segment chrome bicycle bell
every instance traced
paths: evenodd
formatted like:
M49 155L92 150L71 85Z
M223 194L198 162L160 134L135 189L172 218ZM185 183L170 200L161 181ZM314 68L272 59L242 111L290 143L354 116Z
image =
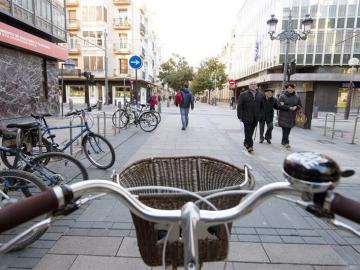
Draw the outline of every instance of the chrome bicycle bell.
M322 154L311 152L297 152L289 155L285 158L283 166L283 173L285 177L295 189L305 192L316 193L326 192L329 189L333 189L337 184L341 176L346 177L353 175L355 171L349 170L345 171L341 171L338 165L334 160L327 156Z

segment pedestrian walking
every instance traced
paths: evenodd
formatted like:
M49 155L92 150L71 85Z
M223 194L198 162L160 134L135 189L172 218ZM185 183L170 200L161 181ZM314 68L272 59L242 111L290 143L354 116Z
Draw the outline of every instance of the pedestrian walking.
M274 109L278 109L277 102L276 98L273 97L274 91L275 90L270 89L266 89L264 92L264 96L263 113L261 118L259 122L260 132L260 143L263 143L264 139L268 142L267 143L271 144L272 134L273 127ZM264 138L265 123L267 127L267 129Z
M155 110L155 106L158 104L158 100L156 96L157 95L153 95L149 98L148 102L150 106L150 111L154 111Z
M194 99L192 94L187 83L185 83L180 91L176 94L175 99L175 105L180 107L181 120L182 124L182 130L186 130L188 126L189 121L189 117L188 117L190 106L192 111L194 108Z
M241 93L239 99L237 110L237 115L239 120L243 122L244 128L245 139L244 140L244 146L250 154L253 150L253 134L259 120L260 120L263 110L263 95L257 90L257 86L256 82L250 82L249 89Z
M296 112L298 110L302 107L300 99L295 91L296 86L292 83L285 84L285 93L281 94L278 100L278 106L279 110L278 123L282 130L282 139L281 143L285 148L290 148L289 136L291 129L295 126L295 122Z

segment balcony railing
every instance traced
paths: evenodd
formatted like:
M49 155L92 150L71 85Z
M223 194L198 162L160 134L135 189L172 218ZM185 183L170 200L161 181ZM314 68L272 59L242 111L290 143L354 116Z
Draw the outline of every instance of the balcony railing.
M75 7L79 6L79 0L66 0L66 6L69 7Z
M124 30L129 29L130 29L131 26L130 21L128 18L114 18L113 21L113 25L114 29Z
M68 44L69 55L70 54L80 54L81 52L81 48L80 44Z
M146 29L145 24L144 26L141 22L140 24L140 33L144 36L146 33Z
M80 28L80 21L76 19L69 19L67 22L67 29L70 30L79 30Z
M126 42L120 41L122 42L118 42L114 43L114 53L117 54L130 54L131 52L130 48L130 44L129 43L125 41Z
M119 5L127 5L131 4L131 0L113 0L113 3Z

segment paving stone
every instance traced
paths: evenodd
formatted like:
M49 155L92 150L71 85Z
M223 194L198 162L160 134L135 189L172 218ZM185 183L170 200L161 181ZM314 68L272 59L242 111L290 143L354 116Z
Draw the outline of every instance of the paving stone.
M35 267L34 270L67 270L72 265L76 258L76 256L74 255L60 255L46 254Z
M71 227L76 223L75 220L71 219L72 220L61 219L59 220L58 220L53 224L60 226L67 226Z
M116 253L122 241L122 237L91 237L67 236L63 236L48 253L55 254L73 254L78 255L76 254L87 255L102 255L107 256L105 255L115 256Z
M138 246L136 238L124 237L122 242L120 248L117 253L116 256L129 257L141 257Z
M302 239L306 242L304 243L313 244L328 244L328 242L321 237L302 237Z
M358 251L359 254L360 252L360 245L353 245L353 248Z
M133 224L131 223L113 223L112 228L113 229L131 229L133 226Z
M73 228L71 229L70 229L64 233L64 235L71 236L88 236L90 231L90 229L84 228Z
M298 229L297 232L299 236L319 236L318 232L315 230L304 230Z
M19 257L11 261L8 265L9 268L30 268L30 269L34 267L38 263L40 259L38 258L19 258Z
M255 228L256 232L260 235L260 234L263 235L277 235L277 231L275 229L269 228Z
M69 228L68 226L50 226L47 230L47 232L58 233L62 233L66 232Z
M359 265L360 267L360 254L355 251L351 246L333 246L333 249L350 265Z
M326 239L329 244L337 244L344 245L348 244L343 237L339 236L335 231L331 230L326 230L328 231L319 231L319 233L322 237ZM327 234L331 236L331 238L326 237ZM333 242L330 240L333 239Z
M107 229L90 229L88 235L89 236L108 236L110 231Z
M346 242L351 245L360 245L360 238L358 237L354 237L348 238L350 237L345 237Z
M274 235L259 235L260 239L262 243L282 243L282 238L281 240L280 236Z
M242 270L246 269L257 270L313 270L312 266L306 265L300 265L280 264L266 264L242 263L233 263L234 270Z
M48 249L34 248L26 248L26 249L19 251L18 250L15 254L19 257L30 258L41 258L47 253Z
M297 230L295 229L276 229L277 234L283 236L298 236L299 234Z
M234 234L231 234L230 237L230 241L235 241L233 242L239 241L238 235Z
M115 270L123 269L130 270L137 270L141 269L150 270L151 268L145 265L145 263L139 258L112 257L85 256L82 255L77 257L75 261L69 270L100 270L98 269Z
M296 244L272 244L264 243L263 246L272 263L288 263L303 264L326 265L346 265L346 263L330 246L320 245Z
M136 231L135 230L131 230L129 234L129 237L136 237Z
M109 234L108 235L109 237L116 236L123 236L121 237L129 236L130 230L109 230Z
M58 240L62 235L62 233L53 233L47 232L43 234L40 239L43 240Z
M281 240L282 239L284 243L305 243L305 242L301 237L297 236L281 236Z
M354 266L340 266L342 267L338 266L314 266L314 270L360 270L360 266L352 265Z
M230 248L228 257L228 261L237 262L235 261L242 262L269 262L269 260L263 248L262 244L254 243L231 242L230 242Z
M249 228L235 227L235 232L239 234L253 234L251 235L257 234L256 230L253 228Z
M37 240L37 241L30 245L30 247L39 248L49 249L53 247L55 245L56 241L51 241L41 240Z
M113 224L113 222L93 222L92 224L92 228L95 229L107 229L112 228Z
M74 228L92 228L92 224L95 222L87 221L78 221L71 227Z
M261 242L260 237L257 235L238 235L238 237L239 241L244 242L253 242L257 243Z

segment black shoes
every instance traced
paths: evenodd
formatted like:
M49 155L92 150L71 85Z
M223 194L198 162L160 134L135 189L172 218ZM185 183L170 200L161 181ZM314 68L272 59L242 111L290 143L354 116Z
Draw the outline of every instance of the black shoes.
M260 138L259 143L263 143L264 142L264 138Z
M265 139L269 145L270 143L271 145L271 140L269 139Z
M181 130L185 130L187 129L183 127Z
M254 151L253 147L247 147L247 151L250 153Z

